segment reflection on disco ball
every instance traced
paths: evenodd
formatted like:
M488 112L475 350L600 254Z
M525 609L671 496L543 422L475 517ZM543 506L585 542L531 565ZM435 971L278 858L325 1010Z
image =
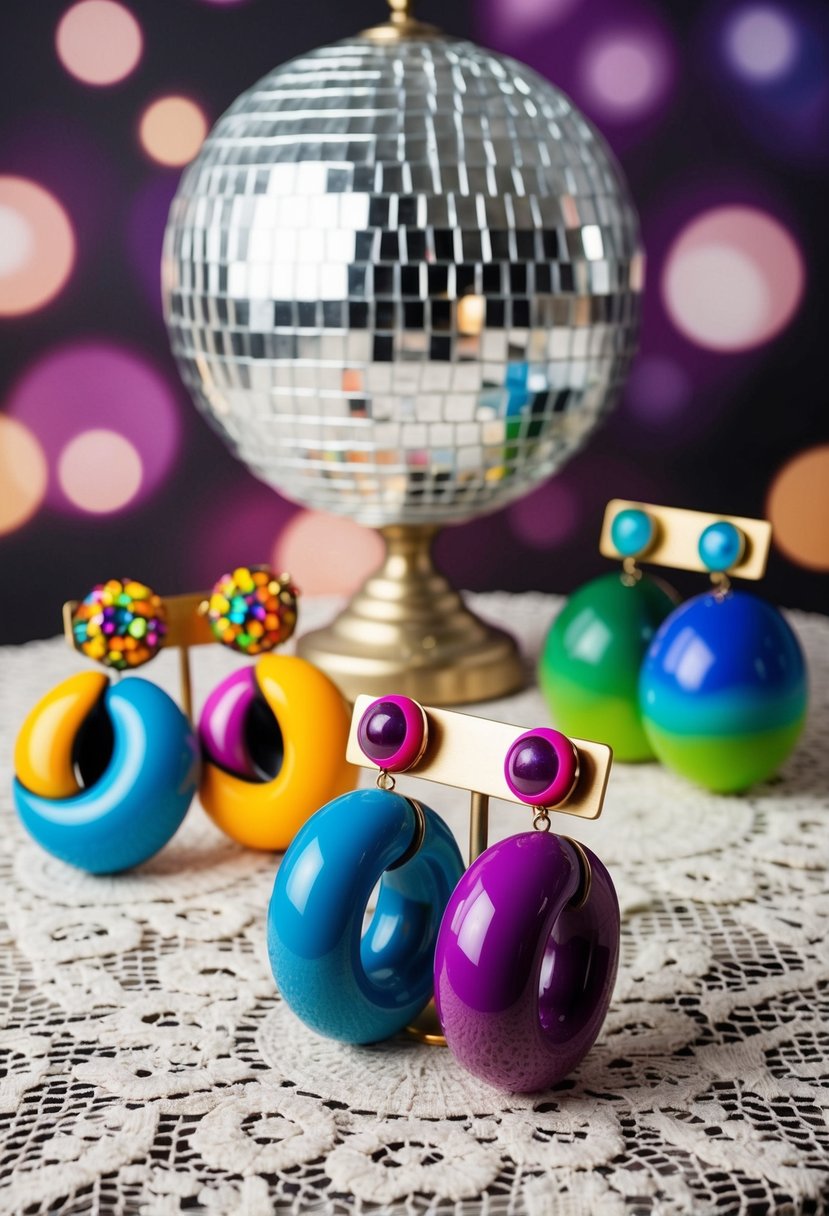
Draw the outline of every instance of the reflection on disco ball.
M459 521L510 502L554 471L578 448L616 396L635 345L642 267L636 219L617 166L596 131L557 89L515 61L450 38L415 38L384 45L361 36L294 60L275 70L237 100L217 124L181 183L166 230L163 276L167 324L184 379L203 409L254 473L293 499L373 525Z

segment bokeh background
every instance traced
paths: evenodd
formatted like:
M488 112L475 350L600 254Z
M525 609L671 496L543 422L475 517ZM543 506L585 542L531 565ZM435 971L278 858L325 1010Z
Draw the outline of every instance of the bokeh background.
M383 0L308 0L299 6L259 0L5 0L0 18L0 476L0 642L57 633L60 603L110 575L142 578L163 594L206 587L229 566L258 560L289 568L307 594L350 590L378 560L380 543L371 532L283 501L235 462L196 412L178 379L162 321L158 272L163 228L180 173L217 117L241 91L278 62L383 19ZM603 567L596 548L604 502L615 495L773 519L777 537L765 593L786 605L829 611L829 444L825 280L829 272L829 9L824 3L715 0L705 3L634 0L478 0L475 6L423 0L417 14L523 60L563 88L603 131L624 166L641 218L649 265L641 348L622 402L583 452L539 490L492 517L445 531L439 542L438 561L461 587L567 591Z

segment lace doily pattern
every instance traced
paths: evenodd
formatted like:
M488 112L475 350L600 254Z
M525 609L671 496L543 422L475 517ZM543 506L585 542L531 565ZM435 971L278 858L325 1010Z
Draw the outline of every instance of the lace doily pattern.
M0 923L0 1212L133 1216L405 1213L410 1216L652 1216L829 1212L829 621L791 614L810 661L813 693L805 738L779 777L738 798L708 795L652 764L614 768L605 815L597 824L558 819L559 830L576 833L605 860L618 886L623 913L622 962L611 1010L599 1042L575 1075L550 1093L523 1097L499 1093L462 1071L447 1052L403 1039L358 1049L320 1039L299 1024L275 992L265 953L264 920L278 858L245 851L221 836L197 806L167 850L130 875L96 879L62 865L24 838L10 805L10 745L25 706L78 665L58 641L7 649L0 656L1 785ZM478 611L511 624L532 660L558 603L547 596L477 596ZM537 690L477 710L528 727L548 720ZM428 798L465 840L467 811L463 794L431 786ZM233 665L232 657L211 651L198 654L197 702ZM520 808L494 807L491 839L527 828ZM174 658L163 654L150 673L175 693ZM304 626L324 619L332 605L306 605ZM426 794L425 784L401 779L408 792Z

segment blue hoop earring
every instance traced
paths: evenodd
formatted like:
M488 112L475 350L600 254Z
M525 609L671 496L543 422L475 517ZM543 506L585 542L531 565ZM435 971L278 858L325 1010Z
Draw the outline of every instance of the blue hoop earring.
M350 1043L371 1043L398 1033L425 1007L432 995L434 950L443 911L465 867L451 830L431 808L395 792L387 767L380 773L380 788L346 793L325 806L302 827L287 850L278 871L268 912L268 950L274 977L285 1001L305 1024L322 1035ZM387 698L368 707L375 730L361 733L361 744L368 755L372 737L388 762L401 753L408 768L423 753L419 742L407 738L418 715L397 713L404 698ZM378 880L380 884L375 912L367 929L362 931L365 908ZM401 737L390 740L398 724Z
M198 746L187 718L164 690L137 676L110 685L104 673L82 672L57 685L33 708L23 724L15 748L14 802L23 825L40 846L59 859L92 873L116 873L149 859L171 839L183 820L198 784Z

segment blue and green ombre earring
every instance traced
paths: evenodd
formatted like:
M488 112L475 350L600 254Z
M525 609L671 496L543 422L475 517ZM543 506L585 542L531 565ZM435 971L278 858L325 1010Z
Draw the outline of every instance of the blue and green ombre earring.
M731 589L728 574L761 577L766 555L755 554L753 574L747 571L753 541L734 521L722 519L709 523L698 537L697 560L711 573L714 589L679 606L659 629L644 659L639 686L643 725L654 752L665 765L701 785L718 792L737 792L774 774L793 749L804 724L807 702L807 677L803 654L793 632L777 608L746 592ZM764 534L767 553L771 527Z
M603 740L612 746L615 759L626 761L652 760L654 754L641 722L638 695L639 672L644 655L660 624L674 608L679 598L669 585L643 574L636 562L649 554L658 540L659 528L655 515L638 506L622 506L615 501L608 504L600 549L606 555L622 558L624 569L600 576L575 591L551 626L545 642L538 669L539 682L556 726L570 736Z

